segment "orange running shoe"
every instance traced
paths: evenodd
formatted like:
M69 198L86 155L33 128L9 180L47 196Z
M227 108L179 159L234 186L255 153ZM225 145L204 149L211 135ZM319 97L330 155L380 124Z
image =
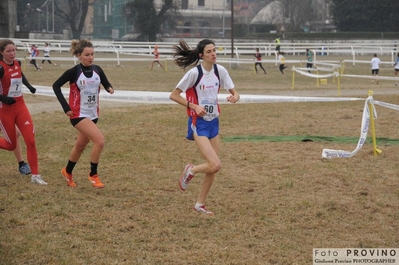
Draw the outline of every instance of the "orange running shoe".
M94 186L92 187L99 188L103 188L104 186L104 185L100 180L97 174L96 174L92 176L89 175L88 178L92 184Z
M68 186L76 188L76 184L73 180L73 178L72 174L70 174L66 172L66 168L63 168L61 171L62 176L66 179L67 183Z

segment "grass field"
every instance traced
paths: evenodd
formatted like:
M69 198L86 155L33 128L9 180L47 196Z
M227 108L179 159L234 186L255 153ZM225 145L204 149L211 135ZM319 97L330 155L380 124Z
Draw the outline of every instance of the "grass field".
M192 211L199 190L202 176L195 176L186 192L179 191L178 180L185 165L190 162L196 164L203 162L194 143L185 140L186 118L184 107L176 105L147 105L105 104L101 111L99 126L105 136L106 144L99 167L99 174L106 188L100 190L93 189L87 179L90 145L73 171L77 189L68 188L59 172L66 163L76 135L60 106L54 111L37 111L38 105L53 104L56 98L26 95L25 99L31 111L35 126L41 172L49 186L31 185L29 177L19 175L12 152L0 151L0 264L14 265L25 264L221 264L312 264L312 248L394 248L398 246L399 212L398 172L399 145L378 145L383 152L374 157L372 145L368 142L353 158L328 160L320 157L323 148L354 150L357 144L340 142L252 141L253 136L314 136L359 137L364 101L347 102L248 104L222 104L221 125L221 151L222 170L218 174L207 201L208 208L216 213L211 218ZM266 65L267 75L253 73L252 65L242 65L229 70L240 94L323 96L337 96L337 84L328 79L328 84L317 87L314 79L296 75L295 90L291 89L291 71L287 69L283 77L275 65ZM150 62L115 65L100 62L115 90L171 91L185 72L170 64L166 73L159 67L149 72ZM342 96L366 98L369 90L373 90L375 99L395 104L399 103L399 96L391 81L381 81L379 85L371 84L369 79L342 78L341 82ZM395 110L377 107L376 132L378 138L399 139L397 127L399 116ZM32 84L49 86L71 65L60 63L56 66L46 65L38 73L29 65L23 71ZM369 65L346 65L345 73L370 75ZM383 67L379 75L393 76L392 67ZM247 141L226 141L233 136L248 136ZM333 57L328 60L342 60L342 57Z

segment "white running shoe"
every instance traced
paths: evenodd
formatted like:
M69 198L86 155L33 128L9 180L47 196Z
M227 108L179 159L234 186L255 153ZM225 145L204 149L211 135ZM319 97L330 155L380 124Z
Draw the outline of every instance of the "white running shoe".
M42 175L32 175L31 177L31 181L32 183L36 183L40 185L47 185L48 183L43 180L41 176Z
M213 214L214 216L214 213L206 209L205 205L195 205L194 208L196 211L204 214L212 216Z
M193 164L187 164L182 175L181 176L179 181L179 185L181 189L181 190L185 191L188 187L188 184L190 180L195 176L189 173L191 168L195 167L194 166Z

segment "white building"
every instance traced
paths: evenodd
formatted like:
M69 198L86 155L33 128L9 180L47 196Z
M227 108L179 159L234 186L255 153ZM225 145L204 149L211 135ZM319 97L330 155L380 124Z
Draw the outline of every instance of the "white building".
M200 38L215 37L230 37L231 29L231 11L230 6L227 2L227 0L180 0L180 9L179 11L182 16L178 22L178 25L174 34L175 37L196 37ZM162 4L162 0L155 0L155 3L159 8Z

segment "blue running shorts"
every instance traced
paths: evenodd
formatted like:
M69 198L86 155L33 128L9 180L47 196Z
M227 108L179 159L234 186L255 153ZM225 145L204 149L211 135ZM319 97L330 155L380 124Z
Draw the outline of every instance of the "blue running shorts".
M204 136L208 138L209 139L211 139L215 137L219 134L219 120L220 119L216 118L211 121L205 121L203 118L199 117L189 117L188 122L188 131L186 137L189 140L194 140L194 133L199 136Z

